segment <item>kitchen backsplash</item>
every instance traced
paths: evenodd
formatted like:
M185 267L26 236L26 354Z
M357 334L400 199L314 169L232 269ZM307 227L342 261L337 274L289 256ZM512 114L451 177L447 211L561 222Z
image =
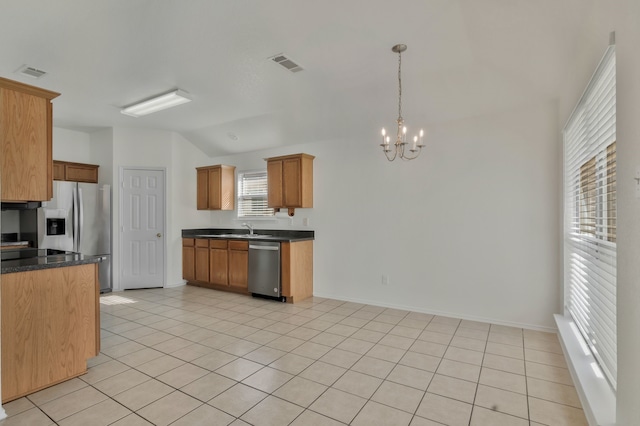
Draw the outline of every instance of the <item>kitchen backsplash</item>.
M0 232L3 234L17 234L18 241L28 241L33 248L37 246L37 209L28 209L26 210L4 210L0 212L1 215L0 220Z
M1 216L1 233L20 233L20 215L18 210L4 210L0 212Z

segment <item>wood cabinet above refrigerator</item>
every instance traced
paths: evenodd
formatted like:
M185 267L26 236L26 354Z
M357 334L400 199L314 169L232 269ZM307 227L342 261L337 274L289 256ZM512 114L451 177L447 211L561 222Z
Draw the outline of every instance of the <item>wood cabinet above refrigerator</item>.
M61 161L53 160L53 180L93 183L98 183L98 171L99 165Z
M52 100L60 94L0 77L0 179L1 183L0 194L3 202L46 201L51 199L53 190L52 137Z

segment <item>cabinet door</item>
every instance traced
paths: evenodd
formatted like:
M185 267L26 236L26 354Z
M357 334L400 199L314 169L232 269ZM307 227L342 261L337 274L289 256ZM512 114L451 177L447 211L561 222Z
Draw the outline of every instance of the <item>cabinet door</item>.
M224 285L228 285L228 260L227 249L221 249L211 248L210 251L210 278L209 282L213 284Z
M191 246L185 246L183 242L182 252L183 262L183 278L187 281L195 281L196 277L195 272L195 247Z
M197 210L204 210L208 209L208 170L197 170Z
M98 166L85 164L70 163L72 164L65 164L65 180L70 181L92 183L98 183Z
M229 282L229 286L240 289L247 290L248 274L248 250L237 250L229 249L229 272L228 276Z
M49 100L40 97L7 89L0 88L0 140L1 160L0 175L2 200L11 201L49 201L52 182L52 166L51 151L48 127L49 119L48 109L50 105Z
M53 161L53 179L56 180L64 181L65 179L65 163L63 162L57 161Z
M302 207L301 165L301 158L284 159L283 163L282 174L284 206L287 207Z
M267 161L267 171L268 193L268 206L277 208L284 206L283 201L283 182L282 178L283 164L281 160Z
M97 264L91 264L7 274L2 276L1 327L2 361L2 397L4 402L85 373L88 359L97 355L99 351L99 286L97 280Z
M281 275L282 295L294 303L313 296L313 241L308 240L299 242L285 242L281 243Z
M221 169L219 168L209 170L208 175L208 208L218 210L222 208L221 203Z
M196 281L209 282L209 240L203 239L196 239Z

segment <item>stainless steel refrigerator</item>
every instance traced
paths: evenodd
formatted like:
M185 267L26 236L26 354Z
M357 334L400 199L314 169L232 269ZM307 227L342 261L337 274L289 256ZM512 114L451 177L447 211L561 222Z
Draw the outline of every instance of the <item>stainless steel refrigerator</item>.
M111 189L110 185L57 181L53 181L53 197L51 201L44 202L37 212L38 220L38 247L70 251L87 255L99 255L105 258L99 265L100 292L110 292L112 287L111 262Z

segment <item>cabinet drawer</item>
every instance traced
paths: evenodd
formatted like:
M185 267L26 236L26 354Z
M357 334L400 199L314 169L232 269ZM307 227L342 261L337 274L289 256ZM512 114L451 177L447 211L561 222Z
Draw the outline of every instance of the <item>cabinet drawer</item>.
M195 240L192 238L183 238L182 243L183 246L192 247L195 245Z
M237 250L248 251L248 241L229 241L229 249L232 250Z
M210 241L210 245L209 247L213 249L227 249L227 240L212 240Z
M195 239L195 246L198 247L209 247L209 240L207 239Z

